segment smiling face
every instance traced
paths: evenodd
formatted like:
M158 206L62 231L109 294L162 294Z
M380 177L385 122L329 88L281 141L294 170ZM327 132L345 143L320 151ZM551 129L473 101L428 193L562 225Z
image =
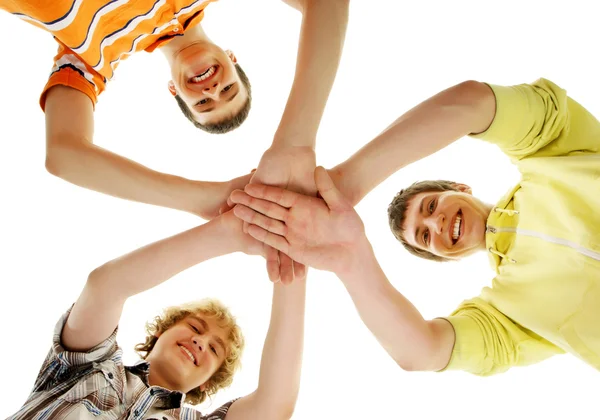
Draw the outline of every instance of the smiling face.
M461 185L459 191L427 192L422 192L411 198L407 206L403 229L403 237L409 245L418 249L427 251L439 257L450 259L458 259L469 255L479 250L485 249L485 232L487 218L491 210L489 206L472 196L468 187Z
M154 385L159 385L172 390L177 390L186 393L197 387L203 388L223 363L228 355L228 343L229 329L220 326L215 318L199 315L189 315L158 335L158 339L152 350L146 359L150 364L150 382Z
M249 96L247 89L240 79L235 67L236 59L231 51L226 52L211 42L205 41L198 41L178 51L171 61L171 70L172 80L168 83L171 94L179 96L189 109L194 120L203 125L216 124L237 114L245 105Z

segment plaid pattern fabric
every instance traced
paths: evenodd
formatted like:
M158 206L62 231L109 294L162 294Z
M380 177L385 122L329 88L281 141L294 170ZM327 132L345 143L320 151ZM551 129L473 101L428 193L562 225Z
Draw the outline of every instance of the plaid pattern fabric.
M141 361L133 366L124 366L122 362L122 351L116 341L117 329L103 342L86 352L72 352L64 349L60 341L61 333L70 312L70 309L61 318L55 328L52 347L41 368L30 396L20 410L8 419L15 420L33 419L37 420L50 419L90 419L173 420L224 420L233 401L228 402L206 417L193 408L182 406L186 394L156 386L149 387L148 382L149 363Z

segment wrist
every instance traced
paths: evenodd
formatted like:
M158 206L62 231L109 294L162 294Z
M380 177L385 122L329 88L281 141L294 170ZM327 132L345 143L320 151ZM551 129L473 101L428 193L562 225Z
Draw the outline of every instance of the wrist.
M336 274L344 284L355 282L363 278L365 273L369 272L373 266L378 264L371 244L365 235L362 239L351 245L349 255L349 263L345 265L336 272Z
M226 182L191 181L190 182L189 188L187 188L181 200L182 205L187 212L193 214L206 220L210 220L216 216L214 206L214 197L219 197L224 189Z

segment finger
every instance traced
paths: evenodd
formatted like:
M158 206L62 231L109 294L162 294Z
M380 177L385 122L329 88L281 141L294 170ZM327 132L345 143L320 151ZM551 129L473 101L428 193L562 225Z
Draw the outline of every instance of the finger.
M267 271L270 281L274 282L278 282L280 279L280 273L279 252L275 249L265 244L263 244L265 248L265 255L267 267Z
M282 222L263 215L252 209L241 204L237 204L234 209L234 215L245 222L262 227L264 229L272 233L283 236L287 235L287 226Z
M336 187L328 173L321 165L315 169L315 182L317 186L319 194L321 195L328 206L332 210L336 210L338 211L345 210L351 207L345 198Z
M228 204L223 204L219 209L219 213L220 215L227 212L227 211L231 210L232 207L227 203Z
M289 255L290 246L287 240L282 236L271 233L264 229L258 226L254 225L249 225L248 230L248 234L259 241L276 249L277 250Z
M296 261L293 262L294 275L294 279L301 279L306 277L307 273L307 266Z
M234 203L243 205L256 211L270 218L283 221L287 220L288 215L288 211L286 208L272 202L252 197L244 192L239 190L232 192L230 197Z
M244 221L242 229L245 234L248 234L248 231L249 223ZM235 215L235 212L234 213Z
M282 252L279 253L280 266L280 270L281 280L282 284L292 284L294 277L293 260L289 256Z
M249 195L255 198L272 202L289 209L302 195L288 190L277 187L258 184L249 184L245 186L244 191Z

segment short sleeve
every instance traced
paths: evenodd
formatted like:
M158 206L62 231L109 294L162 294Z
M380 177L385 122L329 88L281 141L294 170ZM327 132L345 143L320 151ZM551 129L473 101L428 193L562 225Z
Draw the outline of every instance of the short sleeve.
M70 87L80 91L88 96L95 107L99 94L104 91L106 82L105 78L82 60L71 50L63 44L59 42L59 49L49 78L44 88L40 98L40 106L45 112L46 94L52 86L62 85Z
M36 380L35 389L39 390L56 383L65 381L71 376L84 369L112 358L119 350L116 339L117 329L105 340L91 349L85 352L75 352L64 349L61 342L61 334L72 308L70 308L58 321L54 330L52 347L48 353Z
M493 122L485 132L471 136L497 145L514 161L528 157L557 156L567 155L574 152L588 152L597 153L600 145L600 124L591 114L575 101L568 97L566 91L547 79L540 79L534 83L507 87L505 86L490 85L496 99L496 112Z
M444 370L463 370L477 375L486 376L504 372L514 366L525 366L542 361L554 355L564 353L564 351L541 337L515 323L491 305L480 298L476 298L462 303L459 308L446 318L453 326L456 338L454 347L449 364Z
M234 400L228 402L224 404L214 411L213 412L202 417L203 420L222 420L226 419L226 416L231 406L238 399L234 399Z

